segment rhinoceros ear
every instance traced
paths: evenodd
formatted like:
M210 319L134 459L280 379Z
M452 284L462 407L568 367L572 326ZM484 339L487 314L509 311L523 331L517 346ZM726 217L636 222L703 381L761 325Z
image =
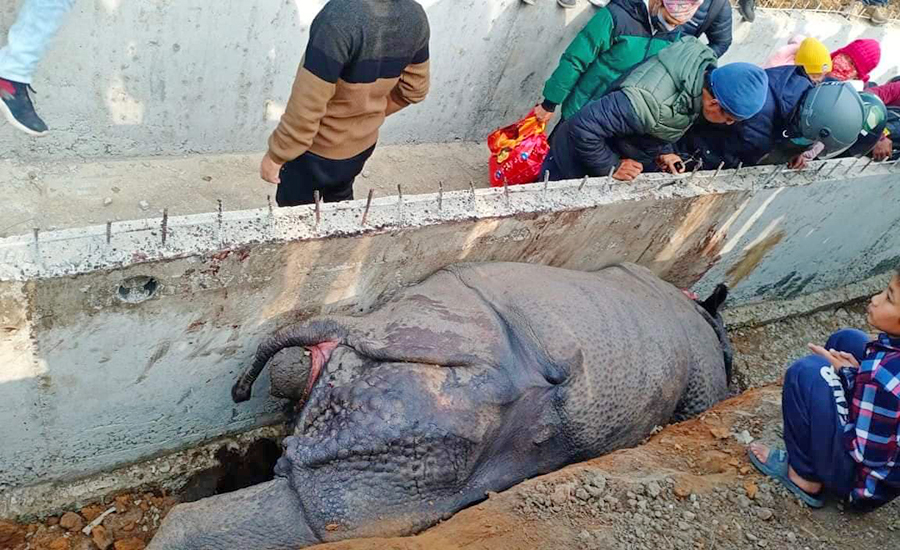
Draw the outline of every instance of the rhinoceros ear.
M709 298L699 303L714 319L717 316L719 308L725 303L729 291L727 285L723 284L718 284Z

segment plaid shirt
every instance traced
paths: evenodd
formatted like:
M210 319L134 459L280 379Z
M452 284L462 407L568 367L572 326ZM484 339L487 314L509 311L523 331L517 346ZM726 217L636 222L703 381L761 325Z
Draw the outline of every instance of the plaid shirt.
M844 442L847 450L858 464L856 486L850 496L851 503L877 505L885 503L900 495L900 401L900 338L891 338L884 334L868 345L866 357L858 370L842 369L842 376L851 397L848 422L844 425Z

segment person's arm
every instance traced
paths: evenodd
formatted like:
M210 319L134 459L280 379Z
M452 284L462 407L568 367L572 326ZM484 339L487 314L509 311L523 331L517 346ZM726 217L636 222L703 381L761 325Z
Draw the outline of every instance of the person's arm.
M424 100L429 92L430 84L430 71L428 37L425 44L413 58L410 64L404 70L397 84L389 95L386 113L389 116L412 104L418 103Z
M289 101L279 124L270 137L267 156L279 165L297 158L308 150L317 133L328 104L335 94L337 82L345 66L352 58L352 39L345 35L344 29L331 20L331 16L326 9L318 15L311 25L309 42L302 62L295 79Z
M609 9L602 7L579 33L567 48L560 60L559 65L545 84L543 91L544 100L541 105L546 111L551 112L555 111L556 107L564 102L582 75L587 70L600 54L610 48L613 38L615 23Z
M590 176L608 176L611 168L617 167L621 160L618 154L609 147L608 140L619 136L636 135L640 133L639 121L627 96L620 90L605 95L598 100L588 104L572 119L569 134L575 152Z
M898 446L897 439L900 432L900 399L895 393L888 391L875 379L860 381L858 374L854 396L853 408L859 412L855 425L848 425L845 430L845 445L854 461L858 463L856 488L851 492L850 499L854 504L862 505L879 500L876 489L881 480L889 473L898 456Z
M886 106L900 106L900 81L898 81L871 88L867 91L876 95L884 102Z
M716 18L711 24L705 33L710 47L719 59L728 51L733 41L733 22L732 7L726 0L726 4L722 8Z

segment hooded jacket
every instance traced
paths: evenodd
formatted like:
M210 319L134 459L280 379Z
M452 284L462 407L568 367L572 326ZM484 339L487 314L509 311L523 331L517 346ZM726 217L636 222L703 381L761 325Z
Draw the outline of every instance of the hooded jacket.
M728 0L705 0L691 20L680 27L684 35L699 37L703 34L707 36L708 44L717 57L721 58L729 49L733 41L733 10ZM700 32L705 25L705 33ZM716 13L710 13L715 9ZM707 22L710 17L714 18Z
M614 82L631 69L659 52L681 36L680 30L654 33L655 29L651 22L648 10L643 0L612 0L606 7L599 10L571 43L561 58L558 66L546 83L543 92L544 99L543 106L547 111L554 111L558 105L562 105L562 115L565 120L571 118L587 103L603 96Z

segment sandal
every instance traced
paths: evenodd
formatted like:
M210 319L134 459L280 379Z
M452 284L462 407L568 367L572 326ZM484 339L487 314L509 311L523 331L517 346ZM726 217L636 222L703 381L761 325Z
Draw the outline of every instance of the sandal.
M783 486L809 506L813 508L822 508L824 505L824 501L806 492L790 480L788 473L788 456L786 451L782 450L770 450L767 461L763 463L752 452L748 450L748 457L757 470L763 474L780 482Z

